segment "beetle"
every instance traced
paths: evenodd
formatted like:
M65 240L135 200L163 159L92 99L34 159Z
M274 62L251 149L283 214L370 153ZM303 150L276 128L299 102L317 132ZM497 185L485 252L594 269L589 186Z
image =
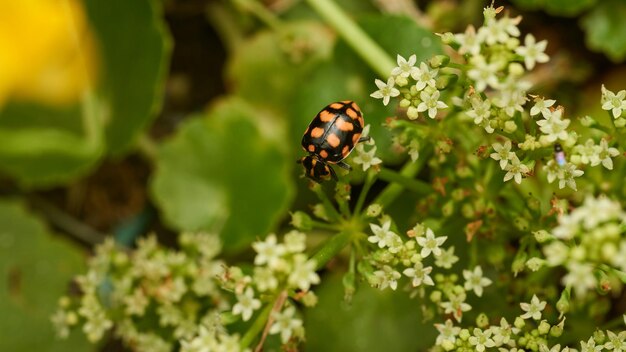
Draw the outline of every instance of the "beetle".
M301 143L303 149L310 154L296 161L304 166L306 176L317 182L332 179L337 180L337 176L331 165L336 165L350 171L352 167L343 161L359 142L369 141L370 137L362 137L364 121L361 111L355 102L347 100L332 103L323 108L313 119L305 131Z

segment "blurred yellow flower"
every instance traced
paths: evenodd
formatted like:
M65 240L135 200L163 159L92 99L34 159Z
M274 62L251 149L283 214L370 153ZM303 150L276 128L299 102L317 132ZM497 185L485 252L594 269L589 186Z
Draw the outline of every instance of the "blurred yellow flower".
M70 104L79 99L84 91L93 87L96 74L96 58L94 38L88 27L88 21L81 2L77 0L0 0L0 109L10 99L34 101L51 105L61 105Z

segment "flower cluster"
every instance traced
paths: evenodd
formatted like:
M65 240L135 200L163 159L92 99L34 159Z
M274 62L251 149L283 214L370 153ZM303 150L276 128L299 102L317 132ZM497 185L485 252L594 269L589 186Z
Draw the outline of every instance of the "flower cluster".
M356 147L356 155L351 159L354 163L362 166L363 171L367 171L371 167L375 168L383 161L375 155L377 147L376 147L374 139L370 137L369 141L366 143L358 143ZM369 137L369 133L370 125L364 127L360 138ZM365 145L369 146L367 152L365 149Z
M451 62L448 56L435 56L426 63L417 64L414 54L408 60L398 55L397 63L386 83L376 80L379 90L373 93L372 97L381 98L386 106L392 97L399 99L399 107L406 109L406 115L411 121L423 113L434 119L439 111L449 105L444 101L449 100L461 110L450 110L445 119L468 120L485 131L483 138L494 149L490 156L497 161L504 173L503 181L512 180L520 185L524 177L533 176L536 165L543 163L544 174L549 183L557 182L559 189L567 187L577 191L576 179L584 174L583 167L602 165L611 171L614 159L620 152L609 144L609 138L597 138L598 129L593 129L592 137L582 144L578 143L579 134L571 130L572 120L565 118L565 108L557 105L555 100L527 94L532 84L524 78L527 71L534 69L538 63L547 63L550 57L545 53L547 40L537 41L533 34L528 34L521 40L521 33L518 27L522 17L498 16L502 8L487 7L484 11L484 25L477 29L470 25L464 33L446 33L441 35L443 43L451 46L459 55L459 62ZM617 127L626 125L626 119L621 117L626 105L626 91L622 90L616 94L602 87L602 108L612 112ZM408 149L414 161L419 153L419 141L425 136L414 133L401 132L398 140L402 146ZM413 126L403 125L403 130L416 130ZM598 123L590 117L587 127ZM458 86L469 87L460 91ZM550 152L553 148L558 151L554 154Z
M215 258L221 249L220 239L215 235L200 233L182 233L179 238L181 250L175 251L161 247L153 236L138 240L137 249L130 253L116 247L111 239L96 248L96 254L90 261L87 273L78 277L76 281L82 294L80 298L62 297L58 311L51 317L60 336L67 337L71 327L82 325L82 329L90 341L95 342L101 340L105 333L111 329L126 345L131 346L137 351L171 351L178 341L192 341L183 343L183 351L199 351L198 342L191 340L196 336L201 336L204 346L222 346L223 350L239 351L225 346L238 346L239 335L229 335L219 317L230 309L229 295L220 288L219 275L223 275L225 263Z
M500 318L498 324L490 325L490 319L484 314L479 315L474 326L465 327L455 326L452 320L448 319L442 324L434 324L439 333L433 351L477 351L482 352L488 350L507 352L535 351L544 352L572 352L579 351L574 347L563 346L557 341L565 329L565 318L561 319L559 323L550 323L548 319L541 319L548 303L541 300L534 294L531 301L520 303L523 313L515 317L511 323L504 317ZM626 349L626 331L615 333L609 330L597 330L592 336L579 342L582 352L611 351L621 351Z
M411 119L417 119L420 113L426 114L429 118L433 119L437 116L438 110L448 108L447 104L440 100L443 81L438 79L439 72L438 67L443 63L438 63L434 60L429 63L421 62L416 68L416 55L411 55L408 61L403 57L398 54L397 59L398 66L393 69L386 83L377 79L374 81L379 89L370 95L378 99L383 99L383 104L387 105L392 97L401 97L400 106L407 109L407 116Z
M372 286L382 289L390 288L395 291L398 286L398 281L404 276L409 279L411 289L425 296L424 287L431 286L429 298L443 314L453 314L457 320L461 321L463 313L470 310L471 306L465 302L467 297L467 292L473 292L480 297L483 293L483 289L491 284L491 280L483 276L482 267L476 266L471 270L463 270L464 284L457 284L458 278L455 274L446 275L442 274L434 275L435 279L431 276L434 267L426 262L433 262L434 266L445 269L450 269L459 259L454 253L454 247L444 248L443 245L447 238L446 236L436 236L433 230L419 223L407 233L408 237L404 238L391 230L392 222L387 218L381 225L370 224L372 235L368 237L368 241L378 247L361 264L361 271Z
M619 279L612 280L604 273L620 275L616 270L626 272L626 232L624 226L626 215L619 203L604 197L587 197L582 205L571 212L559 217L558 224L549 234L544 231L537 232L535 236L540 242L544 243L543 250L547 266L563 266L567 269L567 273L562 279L562 283L568 287L572 287L577 296L581 297L597 287L606 290L612 285L622 286Z
M243 321L248 321L261 306L261 301L257 296L262 295L276 300L284 293L299 291L291 297L298 300L306 306L316 305L317 299L311 290L311 286L320 282L320 278L316 272L316 264L314 260L310 259L303 253L306 247L306 234L293 230L285 235L283 243L278 242L276 235L272 234L268 235L265 240L256 242L252 245L257 254L254 259L254 268L252 273L246 275L243 270L237 267L229 267L223 277L225 287L233 291L238 301L232 308L232 314L240 315ZM294 306L289 303L285 305L281 304L272 313L273 323L269 330L269 334L280 334L282 343L288 343L291 339L304 340L304 331L301 319L297 318Z

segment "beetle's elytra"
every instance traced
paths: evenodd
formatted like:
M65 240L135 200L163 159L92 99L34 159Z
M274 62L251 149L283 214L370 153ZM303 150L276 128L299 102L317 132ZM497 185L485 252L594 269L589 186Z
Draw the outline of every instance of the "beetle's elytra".
M359 142L369 140L369 137L361 137L364 126L364 120L358 105L352 101L342 101L330 104L322 109L313 119L305 131L301 143L304 150L310 154L298 160L305 168L306 176L317 182L337 178L335 172L329 164L335 164L347 170L351 170L350 166L343 161Z

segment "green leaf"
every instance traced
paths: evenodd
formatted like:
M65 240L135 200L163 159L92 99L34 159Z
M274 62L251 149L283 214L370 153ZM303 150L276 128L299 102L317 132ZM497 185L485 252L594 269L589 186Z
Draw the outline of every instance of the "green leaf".
M230 98L215 105L205 116L191 119L183 125L174 137L162 146L157 159L157 169L151 186L154 197L167 222L179 230L196 230L219 231L226 247L230 249L239 248L267 234L284 214L291 198L293 185L289 177L293 161L287 160L281 150L283 145L280 125L272 124L262 125L266 118L239 98Z
M3 225L0 233L0 307L3 316L0 320L0 351L87 351L91 349L81 333L74 334L67 340L56 340L50 318L56 308L58 298L66 292L68 282L76 272L80 272L84 267L84 259L74 246L50 235L41 222L28 213L19 202L3 200L0 204L0 221Z
M21 102L10 102L0 113L0 170L15 178L24 186L48 186L62 183L84 174L94 167L107 151L118 153L127 149L142 130L155 117L160 105L169 53L169 41L162 24L159 2L148 0L127 1L123 0L100 1L86 0L86 11L99 46L101 69L99 73L100 80L94 92L84 92L82 101L66 107L50 107Z
M228 78L233 84L235 93L253 104L280 111L282 106L289 101L298 90L308 73L324 59L329 56L333 42L332 34L329 29L316 22L294 22L285 24L280 31L261 31L238 47L228 64L227 71Z
M602 52L614 62L622 62L626 56L626 21L623 20L626 18L626 3L621 1L609 0L605 0L598 3L593 10L581 19L581 25L586 33L586 38L587 46L593 50Z
M161 2L154 0L106 0L86 0L85 3L90 20L101 43L104 68L102 75L103 80L99 92L110 105L110 120L106 127L106 142L111 153L119 153L128 149L140 133L156 116L161 106L165 80L169 64L169 56L171 49L170 39L162 19Z
M350 305L346 304L343 300L343 288L340 275L324 278L324 284L315 290L320 302L313 308L307 311L304 322L307 335L307 350L316 351L424 351L433 346L437 332L431 322L424 323L422 319L420 298L412 299L405 292L381 291L371 288L366 284L362 284L357 290Z

